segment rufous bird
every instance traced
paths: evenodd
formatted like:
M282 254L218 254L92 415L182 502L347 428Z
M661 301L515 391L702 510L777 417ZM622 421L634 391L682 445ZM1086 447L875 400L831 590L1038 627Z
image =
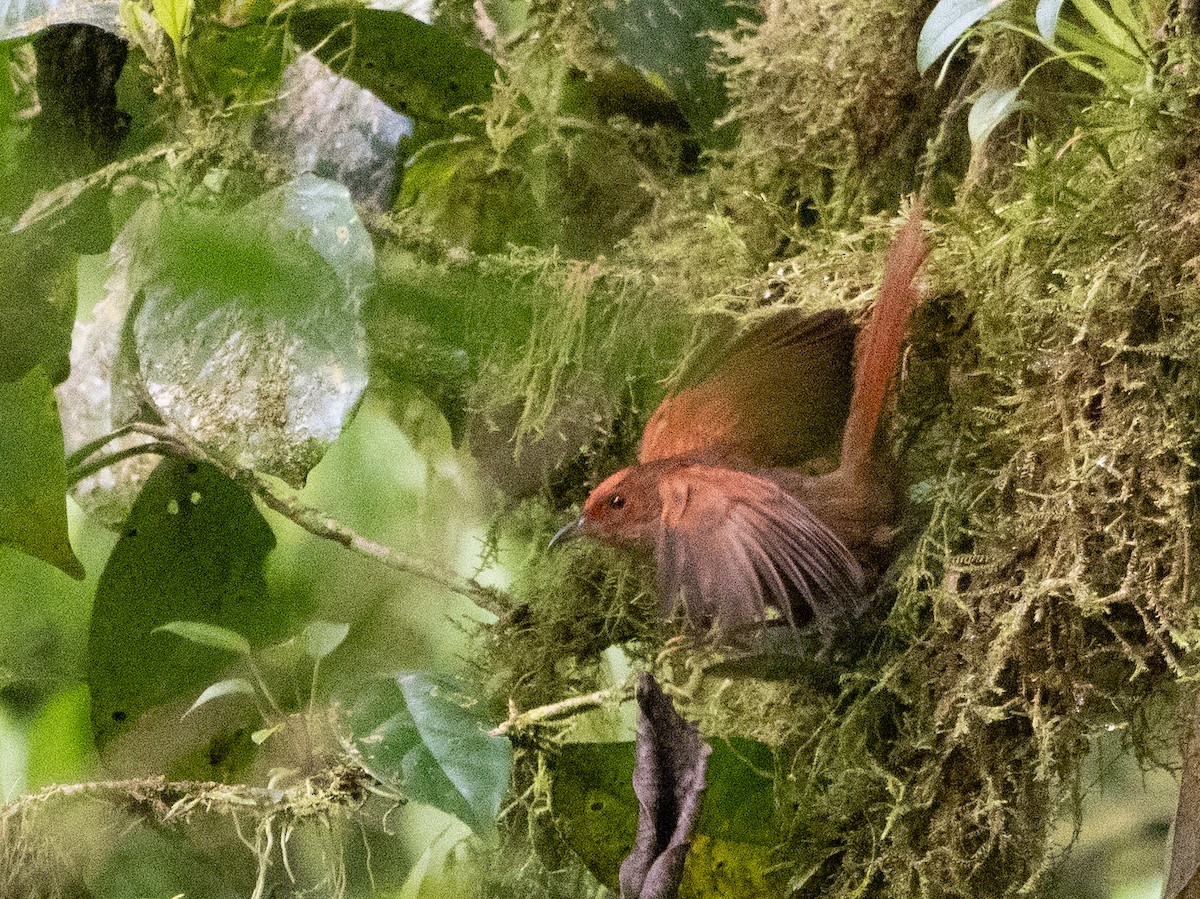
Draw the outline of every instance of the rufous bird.
M733 343L724 361L696 383L666 397L650 417L640 443L637 464L612 474L589 494L580 517L554 536L585 535L607 542L653 545L663 613L672 615L682 602L689 622L700 630L715 627L721 638L743 639L759 630L771 606L793 625L812 621L826 641L864 611L868 590L884 564L902 509L902 488L893 459L880 438L880 420L898 371L910 317L919 297L913 281L926 256L920 199L888 252L882 284L868 321L857 336L848 315L839 309L803 317L794 309L775 315ZM824 450L832 457L822 473L810 462ZM840 452L835 445L842 422Z

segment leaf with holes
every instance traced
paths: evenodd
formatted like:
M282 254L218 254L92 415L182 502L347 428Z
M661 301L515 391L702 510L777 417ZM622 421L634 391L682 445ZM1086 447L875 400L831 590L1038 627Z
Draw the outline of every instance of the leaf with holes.
M134 725L141 714L154 707L191 698L220 677L223 670L237 659L229 652L274 641L292 629L295 616L304 614L291 597L271 597L264 581L263 564L274 543L274 535L248 495L217 470L207 465L165 458L150 476L125 524L98 583L88 639L88 680L92 697L92 727L98 745L103 746ZM217 627L203 633L185 622L203 622ZM155 630L161 627L193 638L185 640Z
M774 815L774 761L770 747L748 739L715 740L708 765L705 804L694 832L681 895L689 896L689 884L705 885L700 895L763 899L785 893L777 871L772 871L771 857L778 839L778 825ZM552 814L566 841L602 884L616 890L620 863L628 856L635 843L639 805L633 789L634 743L569 743L561 746L552 761Z

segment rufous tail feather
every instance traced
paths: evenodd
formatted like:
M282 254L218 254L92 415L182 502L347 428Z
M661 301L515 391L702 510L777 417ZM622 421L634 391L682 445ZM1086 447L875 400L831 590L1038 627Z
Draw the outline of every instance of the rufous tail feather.
M888 392L899 368L902 349L912 312L918 302L918 292L912 283L928 252L922 233L923 195L918 195L912 206L908 219L889 249L879 294L869 320L862 333L856 359L854 387L849 414L844 431L839 467L849 474L861 471L869 462L878 425Z

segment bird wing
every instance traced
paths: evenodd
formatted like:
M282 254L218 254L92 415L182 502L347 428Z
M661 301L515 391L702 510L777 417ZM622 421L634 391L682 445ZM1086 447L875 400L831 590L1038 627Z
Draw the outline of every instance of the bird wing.
M683 456L708 457L755 467L796 464L835 444L847 416L852 385L852 362L856 330L843 310L830 310L810 316L791 308L767 320L732 343L719 363L694 378L692 384L665 398L653 414L643 434L638 457L640 462Z
M827 640L848 620L859 617L864 607L864 572L850 551L807 507L768 478L746 472L696 464L684 466L664 476L658 484L663 507L656 547L656 560L661 598L669 614L682 600L690 620L704 628L713 622L724 636L742 632L762 622L767 605L777 606L793 624L812 619Z

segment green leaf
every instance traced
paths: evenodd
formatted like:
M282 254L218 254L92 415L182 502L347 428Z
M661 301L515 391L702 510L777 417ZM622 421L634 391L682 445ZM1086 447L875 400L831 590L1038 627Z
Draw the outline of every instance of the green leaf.
M1073 4L1086 21L1094 28L1098 37L1115 52L1136 59L1142 58L1144 54L1137 41L1116 17L1093 0L1072 0ZM1102 60L1107 62L1106 54L1098 54Z
M206 19L202 28L193 29L188 38L188 60L198 79L210 95L229 108L235 104L254 104L275 100L279 93L281 76L293 50L286 38L286 31L276 18L265 20L254 19L234 27Z
M256 745L261 745L273 735L283 729L285 725L281 723L268 728L259 729L251 733L251 740Z
M69 545L66 511L66 477L62 434L53 390L42 368L38 365L20 380L12 383L0 383L0 545L8 545L57 567L72 577L82 579L86 573Z
M231 678L214 683L205 689L184 714L184 717L214 699L233 694L242 694L253 695L255 691L252 685L243 678Z
M197 621L172 621L153 629L152 633L167 632L175 634L196 644L229 651L249 656L252 650L249 642L241 635L226 628Z
M70 344L76 307L76 257L56 241L43 234L9 234L0 228L0 294L0 342L6 349L0 356L0 382L22 379L39 363L54 384L60 383L68 376Z
M345 623L334 623L323 621L316 621L307 625L301 633L305 651L311 658L322 659L331 653L344 641L350 630L350 625Z
M727 102L723 81L710 66L714 45L711 33L731 30L748 11L745 7L716 0L617 0L613 3L596 4L596 23L611 40L618 58L644 75L649 83L665 88L694 127L705 129L726 110Z
M97 585L88 642L88 680L92 696L92 729L100 747L130 728L145 710L192 696L217 679L231 657L200 642L170 640L154 632L160 625L177 632L173 622L202 621L244 636L254 646L278 640L294 627L292 616L305 614L290 598L269 596L263 577L263 564L275 538L250 497L212 466L165 458L146 482ZM244 647L235 638L237 652Z
M120 0L0 0L0 41L9 40L29 36L53 25L66 24L89 24L117 34L121 33L119 21Z
M1066 45L1089 55L1099 61L1101 66L1090 65L1071 56L1064 57L1067 63L1099 79L1115 85L1126 85L1140 82L1144 77L1146 70L1145 62L1125 53L1090 30L1067 20L1061 20L1058 27L1059 39Z
M131 246L129 290L145 297L132 325L140 374L160 416L225 459L278 476L298 487L340 432L359 401L367 381L366 345L359 311L374 274L374 249L344 186L306 174L227 215L147 204L128 225L119 246Z
M705 884L706 895L748 898L782 895L782 885L770 871L769 859L778 841L778 825L774 817L774 784L767 772L775 771L771 748L753 741L739 739L714 742L707 773L707 790L686 867L685 883ZM639 807L633 790L634 743L575 743L563 745L552 761L552 811L565 839L601 883L616 889L619 866L633 848Z
M478 833L492 828L509 782L512 759L508 739L487 735L487 722L479 703L452 680L409 671L372 684L339 714L345 747L375 779L419 802L424 802L459 818Z
M923 73L952 45L970 28L991 12L1003 5L1007 0L939 0L926 21L918 38L917 55L918 71Z
M293 13L288 23L294 39L337 73L365 87L398 112L421 120L442 121L462 107L484 103L490 98L496 70L495 61L486 52L466 45L453 33L422 22L399 11L363 8L358 6L333 6Z
M1020 87L992 89L984 92L971 107L968 117L968 133L973 144L977 146L983 143L995 128L1016 110L1022 108L1024 104L1018 102Z
M154 18L170 38L178 56L182 56L182 43L186 27L193 8L192 0L152 0L152 14Z
M1038 0L1035 15L1036 23L1040 34L1047 43L1053 42L1061 10L1064 0Z
M444 899L451 896L470 896L475 894L484 872L478 841L471 841L469 832L460 824L453 824L436 836L413 865L395 899Z

